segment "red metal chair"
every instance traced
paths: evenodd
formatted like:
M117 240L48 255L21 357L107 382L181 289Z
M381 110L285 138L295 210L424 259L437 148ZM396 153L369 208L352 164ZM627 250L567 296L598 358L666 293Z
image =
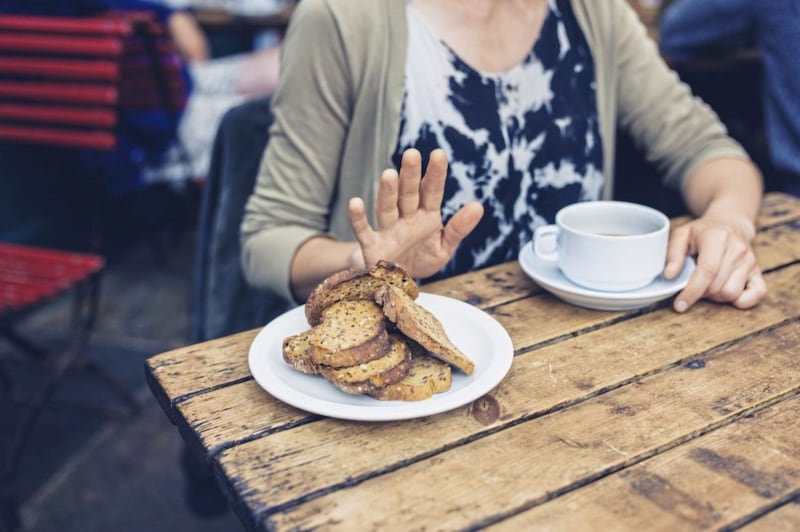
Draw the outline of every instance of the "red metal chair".
M185 88L179 60L159 22L148 13L110 13L95 17L69 18L0 14L0 141L105 152L116 147L120 111L125 109L161 108L177 115L185 104ZM81 370L99 377L132 413L138 406L129 391L101 369L84 351L96 318L101 276L105 265L103 256L91 253L76 253L0 242L0 335L14 350L10 353L0 352L0 394L10 402L24 402L27 409L10 439L10 446L0 465L0 530L14 530L19 524L17 495L14 487L20 458L34 426L43 409L52 404L52 395L68 371ZM49 353L19 333L15 326L18 318L70 293L74 294L73 320L74 334L66 349L59 353ZM40 365L43 377L40 388L22 400L4 363L9 357Z
M113 13L101 17L71 18L11 15L0 16L0 139L86 149L109 150L115 147L118 110L162 107L177 113L185 104L184 81L179 68L180 62L160 24L146 13Z

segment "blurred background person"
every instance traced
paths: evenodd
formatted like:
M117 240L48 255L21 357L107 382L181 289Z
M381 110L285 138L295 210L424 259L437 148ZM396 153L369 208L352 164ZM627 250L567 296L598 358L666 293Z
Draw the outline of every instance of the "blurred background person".
M128 11L148 11L154 13L165 26L183 63L183 69L187 78L188 98L184 111L176 117L165 117L163 111L122 111L119 146L110 157L115 182L108 183L108 191L113 195L122 194L150 184L165 183L180 189L196 179L202 181L208 171L213 137L224 112L250 98L270 94L277 83L280 49L279 44L264 49L244 51L222 57L213 57L211 43L193 15L186 0L7 0L0 4L0 12L61 16L85 16L109 10Z
M763 99L764 121L770 159L776 175L767 177L781 190L800 196L800 100L798 93L800 82L800 0L674 0L665 7L660 20L660 45L662 52L669 60L679 63L688 61L726 57L750 48L757 48L763 67Z

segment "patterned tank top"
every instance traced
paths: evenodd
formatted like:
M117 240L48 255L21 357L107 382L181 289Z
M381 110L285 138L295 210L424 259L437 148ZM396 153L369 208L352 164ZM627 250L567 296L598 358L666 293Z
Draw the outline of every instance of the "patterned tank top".
M393 160L398 169L402 152L411 147L422 152L424 165L431 150L442 147L448 155L449 167L442 210L444 221L469 201L476 200L484 205L484 216L476 229L464 240L451 261L434 278L444 277L515 259L521 247L531 239L535 227L553 222L558 209L573 202L600 199L603 185L603 159L595 93L595 75L591 52L567 0L549 0L548 11L538 40L522 62L503 73L484 73L463 62L435 33L433 29L409 1L407 8L409 35L399 138Z

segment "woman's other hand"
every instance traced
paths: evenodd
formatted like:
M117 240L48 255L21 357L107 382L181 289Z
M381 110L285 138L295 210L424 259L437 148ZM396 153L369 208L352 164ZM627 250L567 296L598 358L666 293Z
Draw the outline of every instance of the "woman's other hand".
M455 213L445 226L442 222L441 211L448 164L444 151L437 149L431 153L429 162L423 178L421 154L416 150L411 149L404 152L400 172L390 169L382 172L376 205L376 215L377 227L373 228L368 221L363 200L359 198L352 198L349 203L349 215L351 224L360 246L350 261L354 264L370 265L382 259L402 265L414 278L424 278L436 273L447 264L462 240L475 228L483 214L483 206L477 202L470 202Z
M702 297L719 302L729 303L740 309L752 308L766 296L767 288L751 244L756 232L754 221L760 207L763 188L761 174L751 162L738 158L720 157L706 162L696 169L684 186L684 198L690 211L697 215L697 219L674 230L671 235L664 275L668 280L678 275L687 255L697 255L697 265L686 286L676 297L673 306L676 311L683 313Z
M751 308L761 301L768 291L751 245L755 230L753 222L744 216L708 214L673 230L670 240L664 277L671 279L679 274L687 255L697 255L697 265L686 286L675 299L674 307L677 312L685 311L701 298L705 297L713 301L732 304L741 309Z

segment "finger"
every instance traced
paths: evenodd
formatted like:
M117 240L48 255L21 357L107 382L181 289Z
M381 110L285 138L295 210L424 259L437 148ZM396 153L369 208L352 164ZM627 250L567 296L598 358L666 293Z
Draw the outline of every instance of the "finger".
M739 267L734 270L725 280L723 285L718 290L712 290L712 288L717 281L715 280L707 292L706 296L717 302L732 302L739 298L745 289L749 279L756 269L748 267ZM719 274L718 279L722 276Z
M755 261L754 257L748 258L747 253L748 247L742 242L735 239L728 238L726 241L726 249L717 276L709 287L708 294L714 296L723 292L729 292L731 288L728 286L729 280L734 277L741 281L740 291L743 288L755 265ZM735 298L725 300L730 301ZM735 271L739 272L735 275Z
M457 211L450 219L444 228L442 235L442 245L451 255L460 243L477 225L483 215L484 210L482 204L472 201Z
M679 312L683 312L689 308L705 295L710 285L717 276L725 249L723 243L711 238L703 240L702 245L697 246L700 251L696 268L690 277L686 287L680 293L676 298L674 304L674 309Z
M376 219L378 228L381 229L393 226L399 218L398 203L398 175L396 171L392 169L387 169L382 173L375 207Z
M683 226L673 231L670 238L667 252L666 265L664 271L664 277L667 279L673 279L680 273L685 263L686 257L688 253L690 230L688 226Z
M766 283L761 272L757 268L755 272L748 281L744 291L742 293L733 303L734 306L741 309L746 309L751 308L758 304L766 295L768 291Z
M373 242L375 235L373 230L369 223L366 213L366 209L362 199L356 197L350 199L348 203L348 214L351 226L355 236L361 246L364 247L369 245Z
M420 153L415 149L408 149L403 153L399 175L399 194L397 203L400 217L414 215L419 208L419 192L421 177L421 170L422 166Z
M359 244L352 252L348 260L348 267L361 269L366 267L366 260L363 253L363 249Z
M431 152L429 161L421 187L420 206L424 210L437 212L440 211L444 195L444 190L447 174L448 162L444 150L438 149Z

